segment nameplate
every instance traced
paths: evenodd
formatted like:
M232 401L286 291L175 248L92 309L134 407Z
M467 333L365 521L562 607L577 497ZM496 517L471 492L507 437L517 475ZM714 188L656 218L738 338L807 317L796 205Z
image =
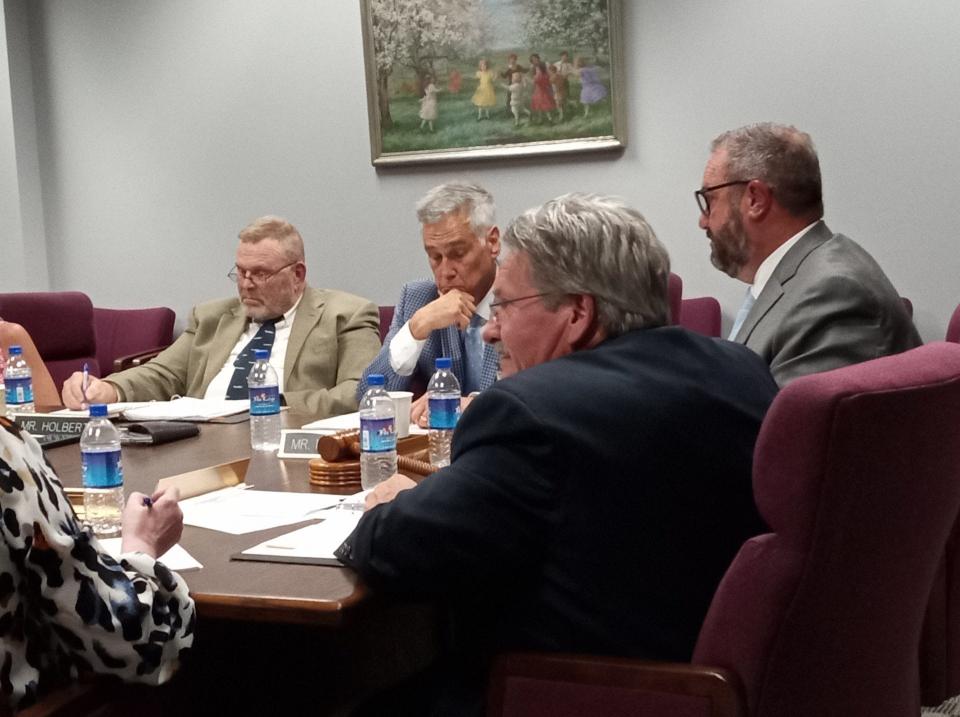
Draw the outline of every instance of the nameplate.
M14 420L17 426L23 431L36 435L43 435L58 434L74 436L81 435L90 417L59 416L44 414L16 414Z
M286 429L281 431L281 447L277 457L284 458L315 458L319 457L317 444L320 437L329 434L329 430L291 429Z

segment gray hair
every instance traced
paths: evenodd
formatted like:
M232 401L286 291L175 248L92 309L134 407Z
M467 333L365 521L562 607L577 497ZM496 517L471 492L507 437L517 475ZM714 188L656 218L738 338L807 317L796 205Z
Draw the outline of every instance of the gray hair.
M467 213L472 231L481 240L490 228L495 225L495 210L493 196L486 190L477 184L452 182L437 186L428 191L426 195L417 202L416 209L417 217L421 224L434 224L453 212Z
M733 180L760 179L770 186L775 198L792 216L803 217L814 215L819 218L823 215L822 184L818 157L811 136L790 126L766 122L750 125L725 132L712 141L711 151L726 150L728 158L727 178Z
M273 239L280 243L282 250L289 261L304 261L305 257L303 240L297 229L291 223L280 217L269 215L260 217L241 230L238 235L241 243L256 243L265 239Z
M617 336L633 329L658 327L669 323L668 281L670 266L668 253L642 215L618 199L575 193L558 197L537 208L528 210L515 219L504 234L502 241L508 251L522 252L529 259L533 283L539 291L553 295L543 299L551 310L561 303L565 294L588 294L595 298L599 321L609 336Z

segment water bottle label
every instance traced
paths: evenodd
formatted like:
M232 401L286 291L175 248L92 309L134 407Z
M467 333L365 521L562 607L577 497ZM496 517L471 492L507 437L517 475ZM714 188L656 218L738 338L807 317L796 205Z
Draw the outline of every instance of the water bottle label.
M396 449L397 439L395 429L395 418L362 418L360 422L361 428L361 450L365 452L388 452Z
M428 402L429 406L429 427L432 429L438 429L451 430L455 428L460 415L460 401L459 397L440 397L436 398L429 398Z
M84 488L113 488L123 485L123 472L120 450L104 452L92 452L82 451L82 480Z
M32 380L30 377L16 378L5 377L5 401L9 405L23 404L33 402Z
M280 395L278 386L264 386L264 387L249 388L250 407L249 411L251 415L271 415L279 413L280 409Z

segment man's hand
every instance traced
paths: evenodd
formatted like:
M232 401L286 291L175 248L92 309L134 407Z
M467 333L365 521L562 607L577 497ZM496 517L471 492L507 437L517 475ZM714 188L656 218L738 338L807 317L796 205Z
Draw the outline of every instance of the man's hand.
M90 375L86 391L87 401L84 401L82 386L84 376L83 372L74 372L64 383L61 396L61 400L67 408L77 410L87 408L90 403L116 403L119 399L115 386Z
M452 289L420 309L409 319L409 328L414 338L418 340L425 340L432 331L454 325L461 329L466 329L475 311L476 306L471 295L458 289Z
M402 491L414 488L417 484L409 478L396 472L393 476L379 484L365 497L365 510L369 510L377 505L390 502Z
M411 404L411 416L410 420L412 424L420 426L422 428L428 428L428 398L426 393ZM460 402L461 410L461 414L463 413L475 397L471 396L462 396Z
M164 554L179 541L183 527L183 514L178 504L179 491L176 487L156 491L151 497L151 504L145 504L146 495L132 491L125 506L122 517L122 552L139 551L156 558Z

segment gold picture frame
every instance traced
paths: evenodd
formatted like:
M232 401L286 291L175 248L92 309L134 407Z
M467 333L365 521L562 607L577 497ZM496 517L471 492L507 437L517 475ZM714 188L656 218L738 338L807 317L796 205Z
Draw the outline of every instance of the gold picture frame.
M622 150L626 144L620 0L360 0L362 20L372 164L376 167ZM511 67L509 56L518 56Z

